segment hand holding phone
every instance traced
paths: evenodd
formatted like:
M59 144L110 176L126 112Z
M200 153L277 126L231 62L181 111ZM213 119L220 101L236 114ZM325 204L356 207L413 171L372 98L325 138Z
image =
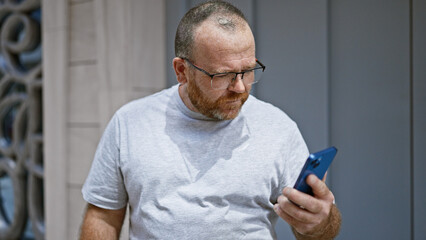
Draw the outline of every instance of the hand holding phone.
M315 153L310 154L304 165L294 186L294 190L295 189L313 196L312 188L306 183L306 178L311 174L315 174L319 179L323 179L326 172L334 158L338 150L334 147L331 147Z

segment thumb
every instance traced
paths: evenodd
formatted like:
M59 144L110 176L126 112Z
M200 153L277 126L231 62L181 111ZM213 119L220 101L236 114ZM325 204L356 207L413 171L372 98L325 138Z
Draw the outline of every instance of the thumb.
M330 196L331 192L325 183L326 182L321 181L316 175L312 174L308 176L306 180L308 185L311 186L313 192L315 197L322 199L328 199Z

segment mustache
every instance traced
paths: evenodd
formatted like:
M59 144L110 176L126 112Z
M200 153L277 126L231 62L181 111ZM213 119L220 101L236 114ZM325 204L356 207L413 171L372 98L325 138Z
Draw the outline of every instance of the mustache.
M245 92L243 93L239 93L231 92L231 93L225 96L220 97L218 100L220 102L235 101L240 100L244 100L248 98L249 93Z

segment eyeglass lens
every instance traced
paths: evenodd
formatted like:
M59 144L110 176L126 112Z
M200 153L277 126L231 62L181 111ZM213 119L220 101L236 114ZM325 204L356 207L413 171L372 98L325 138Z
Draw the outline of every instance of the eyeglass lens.
M247 71L240 73L228 73L216 75L211 79L211 84L213 89L227 89L229 86L233 81L241 79L245 85L251 85L257 83L260 79L261 73L264 71L261 69L255 69L253 70ZM238 78L238 75L240 75L240 78Z

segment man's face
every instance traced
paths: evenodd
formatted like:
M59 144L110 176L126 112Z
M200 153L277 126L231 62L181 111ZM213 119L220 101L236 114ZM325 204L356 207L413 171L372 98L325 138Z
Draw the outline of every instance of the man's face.
M187 89L189 98L194 106L199 112L208 117L219 120L228 120L233 119L238 116L240 110L242 106L247 99L249 95L247 91L240 93L233 92L227 91L218 97L210 95L205 94L205 91L201 90L202 86L198 86L197 81L189 81ZM225 90L215 90L222 92Z
M223 30L206 21L197 28L194 37L194 45L193 58L194 64L202 68L211 74L225 72L240 72L252 68L255 64L255 50L254 39L251 31L248 26L231 33ZM211 78L204 73L193 68L187 63L189 69L187 91L188 96L192 104L197 111L208 117L220 120L228 120L237 117L243 104L248 98L251 87L244 84L241 80L241 74L227 89L221 90L216 90L211 88Z

